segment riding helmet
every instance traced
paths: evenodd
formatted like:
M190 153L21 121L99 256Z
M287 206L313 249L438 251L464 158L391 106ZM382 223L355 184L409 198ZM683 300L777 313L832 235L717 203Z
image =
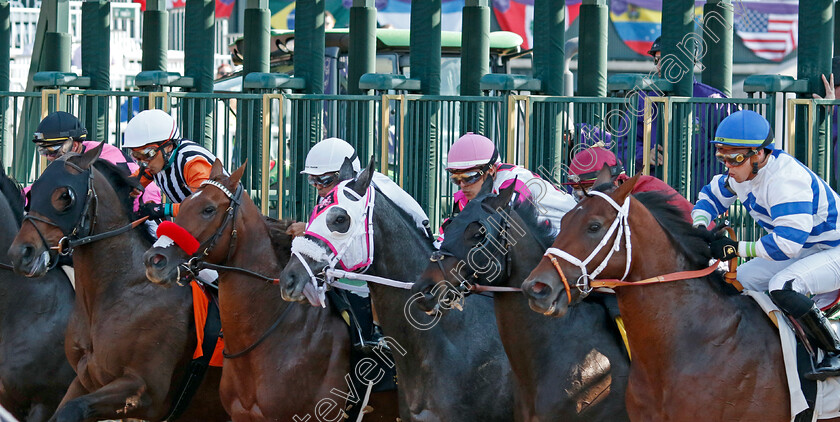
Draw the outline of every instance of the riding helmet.
M734 113L725 118L719 125L716 131L715 138L710 142L713 144L734 147L763 148L774 149L773 134L768 121L762 116L756 112L751 110L742 110Z
M624 173L624 169L621 163L611 151L600 146L595 146L576 153L569 167L569 182L563 183L565 185L574 185L580 183L591 183L596 180L601 169L606 165L609 167L611 176L614 177Z
M87 131L76 117L69 113L61 111L57 111L50 114L43 119L38 126L34 135L33 142L44 144L51 144L62 143L71 138L75 140L81 140L86 138Z
M306 157L304 170L300 172L301 174L320 175L335 172L339 172L343 163L346 158L351 160L354 173L358 173L361 169L359 160L355 150L350 144L339 138L328 138L319 142L311 148Z
M157 109L143 111L134 116L127 124L124 130L122 148L136 148L155 143L171 140L176 141L180 139L180 132L177 124L174 118L164 111Z
M462 136L453 144L448 153L446 170L463 170L495 164L498 160L498 152L495 146L491 140L484 136L470 132Z

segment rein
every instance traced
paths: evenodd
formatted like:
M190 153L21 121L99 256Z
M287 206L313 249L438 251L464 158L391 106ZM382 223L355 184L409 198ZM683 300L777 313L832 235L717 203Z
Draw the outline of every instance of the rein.
M708 267L699 270L681 271L653 277L634 282L623 281L629 273L631 262L631 245L629 221L629 206L631 197L627 197L624 204L620 206L609 196L599 191L594 191L589 194L605 199L611 206L617 210L617 215L610 228L598 245L583 262L569 253L556 248L548 248L544 255L549 258L561 279L567 295L568 303L571 303L571 287L558 261L559 258L579 267L582 274L575 285L584 298L595 288L610 288L626 286L646 285L704 277L715 271L718 267L720 260L716 261ZM598 279L594 278L606 267L614 252L619 251L622 232L625 236L627 255L625 273L621 279ZM616 238L608 254L595 270L590 275L586 267L602 249L617 230ZM547 316L553 314L556 304L555 302L546 313ZM729 275L734 274L733 264L730 261L730 270L726 278L730 279ZM734 232L730 228L730 232L734 237ZM737 268L737 261L734 265ZM734 275L730 277L734 280Z

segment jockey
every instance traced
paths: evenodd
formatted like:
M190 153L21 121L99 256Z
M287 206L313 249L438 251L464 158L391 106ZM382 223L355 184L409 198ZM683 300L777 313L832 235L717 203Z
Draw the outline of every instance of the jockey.
M575 206L575 202L571 195L556 189L553 185L525 168L510 164L500 163L497 149L491 140L483 136L469 132L458 139L449 150L446 169L450 174L450 180L461 189L454 194L453 213L457 213L464 209L467 203L478 195L485 180L489 177L493 182L493 194L515 182L516 201L532 200L541 212L540 221L549 220L555 229L560 229L560 221L564 214Z
M345 179L341 179L340 170L347 159L352 163L353 178L361 171L360 162L353 146L340 138L327 138L314 145L308 153L305 162L305 167L301 174L306 174L309 184L317 189L320 203ZM333 293L331 302L338 310L349 324L355 328L355 332L350 332L354 348L361 350L370 350L381 342L382 335L373 317L370 296L334 289L329 291ZM418 227L428 231L428 218L420 206L404 191L388 177L378 172L374 172L371 183L374 187L413 217ZM306 223L298 222L289 226L286 233L297 237L305 234ZM346 282L352 285L352 280ZM345 302L345 306L339 302Z
M33 141L37 146L39 154L50 162L54 161L69 152L82 153L91 148L97 147L101 143L86 140L87 131L76 117L69 113L61 111L57 111L50 114L43 119L38 126L34 135ZM118 148L103 142L100 158L110 162L125 170L128 175L138 170L138 165L129 159ZM161 202L161 193L156 184L150 184L140 196L135 199L134 210L138 210L141 204L148 202ZM26 198L31 187L27 187L23 191Z
M212 165L216 158L210 151L192 141L181 139L179 129L173 117L161 110L154 109L142 111L130 120L125 128L122 147L130 150L131 156L142 165L133 175L138 176L141 184L146 187L154 181L166 195L169 203L148 203L141 206L138 215L148 216L152 219L161 219L177 215L180 203L204 182L209 176Z
M575 200L581 200L593 186L601 170L605 165L609 170L612 182L615 186L619 186L629 179L625 172L622 164L610 150L597 144L592 147L579 152L574 157L569 168L569 181L562 184L572 187ZM653 191L659 191L670 197L669 202L683 211L687 221L691 221L692 204L670 186L654 176L646 175L641 175L633 189L632 194Z
M712 142L716 148L716 156L728 169L727 174L717 175L702 190L692 213L694 226L705 226L739 200L754 218L768 233L755 242L749 241L735 242L719 234L710 244L712 256L717 259L727 260L738 256L755 258L739 266L738 279L745 289L767 291L775 303L798 322L816 346L827 352L825 357L806 378L820 380L840 374L840 339L821 310L837 303L840 275L840 233L836 209L840 197L828 184L795 158L774 147L772 130L768 121L756 112L745 109L732 114L722 121Z

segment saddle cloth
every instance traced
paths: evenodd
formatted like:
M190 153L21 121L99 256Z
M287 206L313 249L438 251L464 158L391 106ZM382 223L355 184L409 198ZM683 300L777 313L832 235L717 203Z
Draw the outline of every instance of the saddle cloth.
M791 422L801 412L808 409L808 404L804 395L798 374L796 353L797 339L783 312L776 306L765 293L745 290L741 293L752 297L775 323L779 329L781 343L791 402ZM817 390L812 421L840 417L840 379L833 377L817 383ZM835 331L840 331L837 322L832 322ZM819 351L820 359L823 351Z

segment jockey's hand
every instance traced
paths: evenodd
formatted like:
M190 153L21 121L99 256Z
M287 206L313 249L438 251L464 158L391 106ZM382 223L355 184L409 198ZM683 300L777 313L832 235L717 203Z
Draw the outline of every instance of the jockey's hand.
M155 219L160 220L167 216L171 216L171 204L161 204L150 202L141 205L137 213L138 217L142 217L147 216L151 219Z
M296 222L289 225L286 231L286 234L295 237L303 235L306 227L306 223L302 222Z
M710 243L712 258L726 261L730 260L738 256L738 242L732 240L724 235L724 232L719 232L718 236Z
M130 197L132 198L136 198L143 194L143 191L139 190L141 189L134 188L130 193Z

